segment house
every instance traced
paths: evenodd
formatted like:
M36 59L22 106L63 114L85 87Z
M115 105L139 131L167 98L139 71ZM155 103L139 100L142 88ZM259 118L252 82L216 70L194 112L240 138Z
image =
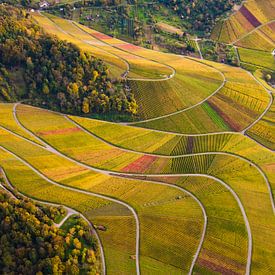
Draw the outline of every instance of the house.
M39 4L40 8L48 8L50 6L49 2L48 2L44 0L45 1L41 1Z

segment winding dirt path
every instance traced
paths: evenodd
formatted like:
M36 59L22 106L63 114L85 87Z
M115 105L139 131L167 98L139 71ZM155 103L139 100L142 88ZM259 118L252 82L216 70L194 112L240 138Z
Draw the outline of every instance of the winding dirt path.
M250 226L243 206L238 196L235 192L230 186L220 179L210 175L204 174L195 173L193 174L147 174L146 177L166 177L185 176L206 177L215 180L220 183L228 189L234 197L239 199L237 201L244 218L248 235L248 253L246 269L246 274L249 274L248 270L250 270L252 253L252 236ZM140 176L144 174L124 173L114 172L102 169L95 168L88 165L84 164L65 155L48 145L53 153L57 154L73 162L90 170L96 171L100 173L121 178L127 176L130 178L134 176ZM194 266L197 259L202 246L205 235L207 224L207 217L206 212L203 206L199 200L192 194L192 197L196 199L196 200L202 208L204 215L204 220L205 220L203 233L202 236L199 247L194 257L190 270L191 274ZM172 187L172 185L167 183L151 181L147 181L152 183ZM175 186L174 188L187 192L191 195L191 193L181 187ZM25 130L25 128L19 121L21 127ZM215 152L208 154L217 154ZM273 203L271 208L273 208ZM39 140L41 139L37 137ZM272 201L273 202L273 198Z
M275 22L275 20L271 20L267 22L260 25L247 33L246 33L240 37L236 40L230 43L233 45L238 42L244 38L248 36L257 30L261 28L274 22Z
M143 123L147 122L151 122L157 120L165 118L182 113L192 109L204 103L205 102L221 90L225 85L227 81L223 73L218 70L217 70L222 76L223 77L223 81L219 88L218 88L212 93L201 101L193 105L175 112L160 116L153 118L148 119L139 121L122 123L118 123L118 124L125 125L134 125Z
M181 176L200 177L204 177L212 179L222 184L225 188L229 190L236 200L243 216L245 223L248 236L248 253L246 267L246 274L249 274L251 264L252 250L252 236L250 227L248 219L244 208L238 196L233 189L222 180L210 175L204 174L151 174L153 175L148 174L147 177L177 177ZM200 201L190 192L181 187L174 185L157 181L143 180L144 181L159 185L171 187L185 192L194 198L200 206L203 212L204 220L204 226L202 234L198 248L193 258L192 264L188 274L192 275L193 268L196 262L202 247L206 232L207 226L207 216L204 207ZM104 196L87 191L76 189L66 186L60 184L49 179L35 168L23 159L4 147L0 146L0 150L1 149L13 155L17 159L23 163L31 169L38 175L52 184L69 190L100 197L105 198ZM133 176L140 176L140 174L124 174L108 171L107 170L108 175L125 178L125 176L130 177L127 179L131 180ZM81 165L81 163L78 164Z
M45 145L46 146L42 148L47 150L81 166L87 169L98 172L105 175L114 176L113 172L106 170L94 168L88 165L84 164L65 155L60 152L48 144L38 137L24 126L18 119L16 113L16 105L14 109L15 113L16 121L19 126ZM157 182L152 182L157 185L167 186L171 188L177 189L187 194L193 198L197 202L201 209L203 214L204 219L204 223L203 230L199 245L197 250L193 258L192 265L191 265L189 274L191 274L194 266L197 259L203 243L204 238L206 233L207 221L207 217L206 212L204 207L197 197L186 189L176 186L170 184ZM139 254L140 228L137 213L131 212L137 216L135 216L137 224L137 230L138 234L136 240L136 254L140 255ZM32 169L34 172L38 172L40 176L43 175L43 178L48 180L50 183L65 187L65 186L55 182L49 179L32 166L29 163L22 159L25 165ZM5 150L11 153L19 159L21 158L12 152L5 148ZM115 176L121 178L121 173L115 173ZM82 192L87 192L93 194L91 195L96 195L96 193L86 191ZM137 274L140 275L140 270L137 270ZM74 188L68 187L72 190L76 190ZM139 263L139 257L136 258ZM122 202L123 201L115 200L118 202ZM113 200L108 197L105 197L111 200ZM8 131L12 134L14 132ZM130 207L134 210L130 205ZM126 207L126 202L125 205Z
M204 59L199 45L198 41L202 40L196 37L196 38L192 40L195 42L197 49L199 53L200 59L203 60Z
M104 252L103 248L102 243L95 229L93 224L81 213L71 208L61 204L59 204L43 201L38 200L28 196L22 193L17 190L18 194L19 194L24 197L28 198L40 204L48 205L49 206L60 207L60 206L66 209L67 213L67 214L59 224L53 223L56 227L60 228L64 223L70 216L75 214L79 216L86 221L92 233L96 238L99 246L101 258L102 266L102 275L106 275L106 266ZM4 169L0 167L0 172L3 176L6 184L13 190L14 190L14 186L13 186L8 178ZM17 197L10 191L1 184L0 183L0 187L1 187L5 190L15 199L17 199Z
M226 152L215 152L211 151L200 153L195 153L178 155L174 156L157 154L152 153L148 153L140 151L137 151L120 147L101 138L86 129L68 117L68 116L64 115L65 118L72 123L81 130L102 142L117 149L119 149L125 152L134 153L142 155L153 156L164 158L168 158L172 159L188 157L193 156L214 155L225 155L237 158L247 163L255 168L261 175L265 181L267 187L269 191L270 199L274 215L275 213L275 207L272 190L270 183L266 175L261 168L261 167L254 162L244 157L234 153Z

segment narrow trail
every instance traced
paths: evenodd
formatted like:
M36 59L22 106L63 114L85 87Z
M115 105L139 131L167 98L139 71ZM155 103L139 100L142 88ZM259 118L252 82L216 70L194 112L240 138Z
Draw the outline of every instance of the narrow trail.
M269 181L266 175L260 166L254 162L240 155L233 153L222 151L224 152L218 151L210 151L199 153L195 153L176 155L175 156L165 155L150 153L128 149L121 147L120 147L101 138L86 129L65 115L64 117L73 124L84 132L108 145L125 152L132 153L141 154L139 155L153 156L172 159L188 157L193 156L214 155L225 155L237 158L247 163L255 168L261 175L264 179L269 191L271 204L272 206L273 212L275 215L275 204L274 202L272 189Z
M202 54L198 41L201 39L198 38L193 39L194 43L195 42L197 49L199 53L200 59L203 60L204 59Z
M80 189L75 188L58 183L52 180L43 174L29 163L20 157L16 154L2 146L0 146L0 149L10 154L29 168L39 176L46 181L54 185L64 189L80 193L87 195L96 197L114 202L122 205L126 207L130 210L134 217L136 221L136 271L137 275L140 275L139 258L139 253L140 231L140 225L138 217L134 209L130 206L124 202L107 196ZM86 217L85 220L87 220Z
M9 194L13 199L17 199L17 197L9 190L1 183L0 184L0 189L1 189L5 192ZM3 170L2 172L0 167L0 173L4 174L3 173Z
M257 30L261 28L274 22L275 22L275 20L271 20L267 22L262 24L259 26L255 28L247 33L246 33L240 37L236 40L230 43L233 45L237 43L238 42L251 34Z
M206 177L211 179L216 180L220 183L223 183L223 186L226 186L227 188L232 194L236 198L238 196L230 186L220 179L210 175L204 174L200 174L194 173L196 174L155 174L149 175L151 174L144 175L147 177L166 177L185 176ZM65 158L85 167L91 170L97 171L109 175L119 177L119 178L127 176L131 178L131 177L136 176L145 176L142 174L126 173L112 172L107 170L101 169L97 169L77 161L65 155L54 149L56 152ZM238 198L238 203L242 212L246 225L249 238L248 257L246 270L250 270L252 250L252 237L250 228L249 224L244 208L241 203L240 199ZM206 227L207 219L206 213L204 207L203 213L205 213L204 217L205 221L205 227L202 240L205 236ZM266 177L261 171L259 171L264 178L270 193L270 187ZM158 182L153 182L151 183L159 184L171 187L171 184L164 183ZM271 201L273 212L274 214L274 206L273 197ZM202 241L198 251L200 251L203 243L203 239ZM188 191L179 187L181 191ZM193 268L196 261L194 258ZM198 257L199 253L197 251L196 256ZM23 129L26 128L20 124ZM257 169L256 165L253 166ZM211 154L217 154L215 152ZM196 201L200 201L197 199L196 197ZM199 204L203 207L203 205ZM269 195L272 196L272 194Z
M90 229L92 234L96 237L97 241L100 251L102 267L102 275L106 275L106 268L105 257L103 248L101 240L95 229L93 224L81 213L71 208L64 205L38 200L28 196L22 193L17 190L17 193L24 197L28 198L40 204L48 205L49 206L60 207L60 206L66 209L67 213L66 217L58 224L54 223L55 226L59 228L62 226L69 216L76 214L86 221ZM15 190L14 186L12 184L8 178L6 173L4 169L0 166L0 172L3 176L6 184L13 190ZM0 183L0 187L1 187L7 191L13 198L17 199L17 197L10 191L1 184Z
M238 50L239 49L235 46L233 46L235 53L235 54L237 58L237 63L239 67L241 66L241 62L240 57Z
M102 40L100 40L90 33L80 28L75 22L70 20L69 22L79 29L81 31L85 33L104 44L110 47L112 47L116 49L126 53L126 54L130 54L146 61L147 60L160 65L165 66L169 69L170 69L172 73L168 76L161 78L136 78L128 77L127 76L131 69L131 66L129 62L124 58L116 54L112 53L110 54L112 54L128 63L128 67L126 72L124 73L127 78L127 80L132 81L156 81L165 81L170 79L174 77L176 73L176 70L171 66L164 63L158 62L154 60L143 57L130 52L125 51L118 47L114 45L109 44L106 42ZM109 53L111 53L107 51L105 49L104 51ZM81 40L82 41L85 43L85 41Z
M213 176L205 174L151 174L153 175L148 174L146 177L156 178L165 177L178 177L182 176L197 177L205 177L216 181L223 185L233 195L237 202L240 209L245 222L247 232L248 236L248 253L246 267L246 274L249 274L251 264L252 250L252 236L249 222L245 211L240 199L233 189L222 180ZM200 206L202 210L204 218L204 226L198 249L193 257L193 261L188 274L192 274L193 269L198 257L202 247L206 232L207 228L207 216L204 207L200 201L196 198L194 194L183 188L176 185L172 185L167 183L157 181L149 180L143 180L143 181L158 185L167 186L180 190L186 193L196 200L196 201ZM48 178L27 162L23 159L4 147L0 146L0 149L4 150L12 155L31 169L42 178L55 185L69 190L78 192L86 194L89 194L97 196L102 197L102 195L97 194L87 191L72 188L55 182ZM132 176L142 176L139 174L122 174L117 173L109 172L109 175L121 178L121 177L125 178L126 175L129 180L137 180Z
M137 269L136 271L138 275L140 274L139 263L139 254L140 232L140 227L138 217L134 209L129 205L122 201L103 195L89 191L84 191L86 190L71 187L61 184L52 180L46 176L38 170L25 160L13 152L6 148L0 145L0 149L1 149L10 154L20 161L38 175L45 180L50 183L61 188L97 197L116 202L125 206L132 212L136 220L137 224L136 233L137 231L136 244L136 253ZM204 220L202 235L196 252L193 258L192 264L190 268L189 274L191 274L194 266L197 259L203 243L205 237L207 225L207 217L205 209L202 204L194 194L185 189L178 186L160 182L156 182L152 181L155 185L159 185L166 186L179 190L187 194L193 198L197 202L201 209L203 214ZM106 171L106 175L114 176L125 179L125 177L120 176L118 173L115 175L110 171ZM129 178L130 181L135 179ZM93 170L90 166L90 170ZM80 165L82 163L77 163ZM146 181L149 182L151 181Z
M118 124L125 125L135 125L147 122L150 122L165 118L182 113L192 109L204 103L205 102L221 90L225 85L227 81L223 73L219 71L218 71L222 76L223 77L223 81L221 85L212 93L201 101L193 105L175 112L174 112L164 115L152 118L139 121L122 123L118 123Z
M59 228L65 223L70 216L77 214L79 214L79 212L77 212L74 210L70 208L66 207L65 207L62 205L66 210L67 212L66 216L64 217L60 223L55 223L55 226Z

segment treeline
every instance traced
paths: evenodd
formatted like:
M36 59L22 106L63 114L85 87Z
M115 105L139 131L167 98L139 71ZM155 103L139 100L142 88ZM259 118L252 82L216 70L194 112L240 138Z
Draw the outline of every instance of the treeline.
M90 232L87 223L78 218L74 226L66 230L60 229L54 226L53 222L57 215L61 214L62 210L54 207L46 207L38 206L32 201L28 199L15 199L0 190L0 266L1 274L34 274L38 275L47 274L99 274L100 265L98 260L97 251L97 245Z
M0 99L5 100L25 100L30 103L35 105L44 106L56 110L77 114L83 113L87 114L102 113L136 114L137 110L137 106L132 93L128 90L124 81L116 79L110 79L108 69L105 63L90 54L84 52L75 45L59 40L55 37L45 34L37 24L31 20L30 15L24 11L10 6L0 5L0 76L2 80L0 87ZM21 87L21 89L12 87L12 83Z

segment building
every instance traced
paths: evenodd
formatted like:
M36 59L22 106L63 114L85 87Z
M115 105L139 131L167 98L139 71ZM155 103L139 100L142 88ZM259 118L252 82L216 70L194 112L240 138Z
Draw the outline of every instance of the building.
M50 6L49 2L48 2L44 0L45 1L41 1L39 4L40 8L48 8Z

